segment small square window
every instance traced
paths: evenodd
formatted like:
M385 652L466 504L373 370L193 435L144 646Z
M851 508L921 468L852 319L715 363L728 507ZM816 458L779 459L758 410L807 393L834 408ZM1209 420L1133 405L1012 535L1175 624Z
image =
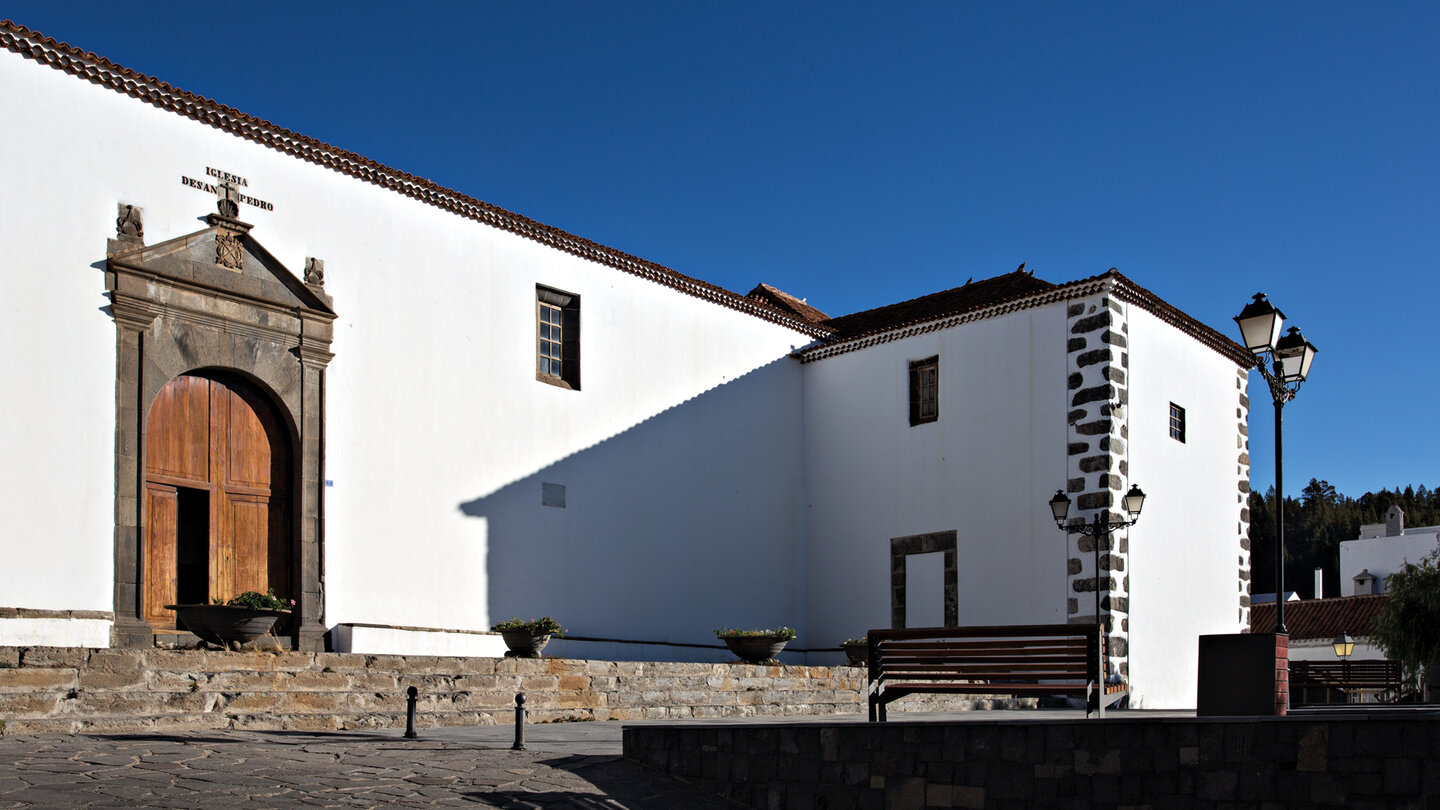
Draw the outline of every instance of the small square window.
M559 484L542 482L542 506L566 509L566 486Z
M918 361L911 361L909 365L910 422L911 426L938 421L938 355Z
M1169 417L1169 431L1171 438L1175 439L1183 443L1186 441L1186 430L1185 409L1171 402Z
M536 380L575 390L580 389L579 358L579 296L543 287L537 286L536 302L537 332Z

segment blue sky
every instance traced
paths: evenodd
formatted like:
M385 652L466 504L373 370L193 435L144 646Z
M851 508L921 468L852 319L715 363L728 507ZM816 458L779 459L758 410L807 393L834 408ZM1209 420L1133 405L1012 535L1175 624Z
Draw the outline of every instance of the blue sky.
M186 89L484 200L742 293L764 280L834 315L882 305L1026 266L1042 278L1059 283L1116 268L1176 306L1233 337L1232 318L1255 292L1264 290L1320 350L1311 379L1285 413L1287 492L1296 495L1310 477L1325 478L1347 495L1404 484L1440 485L1440 390L1434 329L1440 294L1440 3L596 3L65 3L6 0L0 15ZM1260 490L1273 484L1272 411L1258 375L1252 375L1252 480Z

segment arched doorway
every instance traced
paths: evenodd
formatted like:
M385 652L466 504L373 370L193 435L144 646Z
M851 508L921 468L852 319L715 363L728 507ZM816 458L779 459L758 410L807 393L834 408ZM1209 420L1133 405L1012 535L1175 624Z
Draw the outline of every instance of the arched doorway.
M144 619L157 629L175 628L175 614L163 606L174 603L208 603L217 598L225 600L245 591L271 589L282 598L295 598L292 582L294 567L292 493L293 465L290 432L274 402L256 386L236 375L213 370L179 375L165 385L150 408L145 436Z

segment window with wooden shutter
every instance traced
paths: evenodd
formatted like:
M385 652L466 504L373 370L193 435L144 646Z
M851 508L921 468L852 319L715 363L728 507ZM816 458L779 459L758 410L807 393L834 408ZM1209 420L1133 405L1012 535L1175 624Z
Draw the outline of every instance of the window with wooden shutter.
M923 360L911 361L909 365L909 411L911 426L938 421L938 355Z
M537 344L536 380L575 390L580 390L580 296L544 287L536 286Z

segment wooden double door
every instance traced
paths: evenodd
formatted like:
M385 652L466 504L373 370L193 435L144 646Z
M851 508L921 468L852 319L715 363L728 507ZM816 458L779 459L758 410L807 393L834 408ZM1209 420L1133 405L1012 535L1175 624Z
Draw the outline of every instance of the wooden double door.
M174 603L208 603L217 598L226 600L242 592L272 589L280 598L295 598L292 587L293 560L292 455L288 431L275 405L265 394L239 376L200 372L174 377L159 394L148 415L145 456L144 618L156 629L175 628L175 614L163 606Z

